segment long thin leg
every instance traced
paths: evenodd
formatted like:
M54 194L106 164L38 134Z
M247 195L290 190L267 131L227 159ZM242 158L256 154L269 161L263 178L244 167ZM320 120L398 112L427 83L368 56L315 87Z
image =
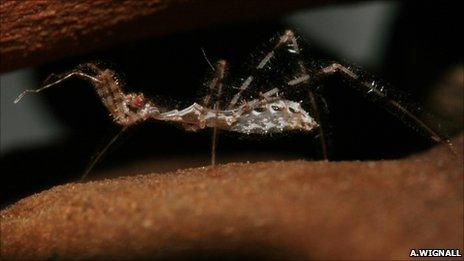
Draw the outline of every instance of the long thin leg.
M380 100L384 101L384 106L385 106L400 114L400 115L416 125L420 129L429 135L430 138L435 141L446 145L452 152L456 154L454 147L448 139L442 137L435 131L402 105L396 101L386 96L382 89L380 89L371 81L364 81L354 72L348 68L338 63L334 63L315 72L313 76L317 77L321 77L338 73L351 80L355 81L359 86L361 93L372 95L376 98L370 98L373 100ZM295 79L288 82L288 86L293 86L308 82L311 78L301 61L299 61L300 70L303 74ZM309 90L310 99L316 121L319 121L319 116L317 112L317 103L313 93ZM323 127L319 128L321 140L321 145L323 148L324 157L327 158L327 151L324 136ZM299 53L300 50L296 39L294 36L289 38L292 43L294 53Z
M128 102L133 98L141 102L131 104L134 107L141 106L143 103L150 107L148 111L158 113L158 109L157 106L147 99L143 98L143 95L132 93L125 94L122 87L114 73L114 72L108 69L103 70L98 68L96 65L89 63L80 66L76 69L64 74L57 76L58 79L36 90L25 90L16 98L14 102L17 103L28 93L38 93L51 87L55 86L72 77L77 77L90 80L102 102L109 112L115 122L120 125L124 126L134 124L145 119L147 115L142 115L131 109ZM92 72L93 75L86 73L86 71Z
M202 102L204 107L209 107L210 104L214 97L215 102L217 102L222 94L222 85L223 85L222 81L225 75L227 64L226 60L221 60L216 63L216 67L214 67L214 71L215 73L213 78L209 84L208 86L209 90L209 94L204 97Z
M328 148L325 135L324 127L319 114L319 108L314 92L308 87L308 94L310 102L312 114L313 118L314 116L315 121L319 123L319 129L318 127L320 144L322 151L322 155L324 160L328 161ZM310 77L304 64L300 57L298 63L299 70L300 76L297 78L292 80L287 83L290 86L295 86L301 84L308 86L309 81ZM291 47L290 51L291 51L299 56L301 55L301 50L297 40L293 33L289 35L288 41L292 42L290 46Z
M314 92L310 91L309 89L308 95L310 99L311 108L312 114L315 120L315 121L319 123L319 130L318 128L319 134L319 139L322 151L322 154L325 161L328 161L328 148L326 138L325 136L324 125L321 120L321 118L319 114L319 110L317 101Z
M124 126L106 145L103 149L96 154L96 155L88 165L86 169L80 179L81 181L85 181L84 180L93 169L98 162L99 162L101 158L107 151L116 140L118 140L121 135L127 130L129 126Z
M88 79L94 82L100 82L100 80L95 77L85 73L78 71L72 71L59 79L40 88L35 90L26 90L21 93L14 101L15 104L19 102L26 95L30 93L38 93L44 90L57 85L66 80L72 77L77 76L83 78Z
M268 53L261 59L256 67L257 70L262 70L270 61L274 56L275 55L275 51L286 43L293 38L294 38L294 33L290 30L286 30L282 36L280 36L279 40L272 49L269 53ZM251 75L247 77L247 78L242 84L239 88L239 90L236 95L232 98L228 107L228 109L233 109L239 100L243 92L248 89L248 88L251 84L255 78Z
M330 75L337 73L352 81L356 82L359 86L361 92L365 94L373 95L374 96L373 100L380 100L384 102L384 106L393 110L399 113L401 117L405 117L406 119L414 123L416 126L429 135L430 138L436 142L444 144L454 153L456 153L455 149L450 140L442 137L435 131L424 122L421 120L402 105L396 101L390 98L380 89L373 82L369 81L365 81L359 77L356 73L344 66L338 63L334 63L322 69L316 73L319 77L323 76Z
M123 109L125 96L112 72L108 70L102 70L93 64L86 64L78 66L78 68L62 75L54 76L59 79L47 84L40 88L35 90L25 90L15 99L14 103L18 103L27 93L37 93L57 85L70 78L75 77L86 79L91 81L104 104L110 112L116 122L123 126L123 127L100 152L98 152L96 156L89 164L81 178L81 180L85 179L86 177L113 143L124 133L131 124L126 124L125 119L131 118L134 122L138 120L137 115L127 114ZM91 75L83 71L88 71L95 75ZM47 83L53 75L45 81Z
M215 77L211 81L209 85L210 94L206 96L203 100L203 106L208 107L214 95L215 105L214 103L214 108L216 116L215 118L216 124L214 124L213 130L211 150L211 165L215 167L216 161L216 151L219 133L219 129L217 127L217 116L220 109L220 100L222 95L223 81L225 75L227 64L226 60L221 60L217 62L215 69Z
M258 70L262 70L270 61L275 55L275 51L279 48L285 44L289 44L289 51L294 53L300 56L300 49L296 38L294 34L291 30L286 30L279 40L275 45L271 51L260 60L256 68ZM289 86L293 86L301 84L306 84L310 81L310 76L307 72L306 68L303 63L301 59L298 62L300 76L296 79L292 80L287 83ZM240 98L243 92L249 88L254 79L254 78L251 74L243 83L240 87L238 92L232 99L227 109L232 109L236 104ZM319 137L323 155L324 159L328 161L328 152L326 140L323 127L324 126L320 125L319 130ZM312 111L316 121L320 123L319 111L317 103L313 91L308 88L311 106Z
M216 164L216 151L218 139L219 131L218 127L217 129L217 124L215 124L213 128L212 142L211 149L211 165L214 167ZM218 104L220 102L216 102L215 106L214 106L216 113L216 120L217 118L217 113L219 109L217 108L219 107Z

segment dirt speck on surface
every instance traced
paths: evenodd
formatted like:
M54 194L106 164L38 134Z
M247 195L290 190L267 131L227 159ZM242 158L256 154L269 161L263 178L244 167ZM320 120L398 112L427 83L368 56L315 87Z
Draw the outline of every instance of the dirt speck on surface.
M166 174L154 174L62 185L21 200L1 211L1 257L17 259L68 259L205 258L250 258L359 259L407 259L411 249L428 248L463 248L463 135L454 141L459 155L453 155L445 148L439 146L423 154L400 160L359 162L310 162L306 161L268 162L249 164L229 164L212 167L186 169Z

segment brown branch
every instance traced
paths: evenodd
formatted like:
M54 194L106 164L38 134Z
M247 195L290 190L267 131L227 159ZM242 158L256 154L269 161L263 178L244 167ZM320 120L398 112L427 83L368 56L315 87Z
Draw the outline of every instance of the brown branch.
M313 1L281 1L277 0L267 1L242 1L234 0L228 1L194 0L189 1L171 0L121 1L104 0L84 1L73 0L69 1L1 1L0 6L1 27L0 48L0 72L8 71L27 66L34 66L44 62L72 55L83 53L124 41L128 41L152 35L161 35L174 32L183 29L197 28L220 22L239 20L248 20L260 18L266 18L284 13L299 7L320 4L328 1L319 0Z

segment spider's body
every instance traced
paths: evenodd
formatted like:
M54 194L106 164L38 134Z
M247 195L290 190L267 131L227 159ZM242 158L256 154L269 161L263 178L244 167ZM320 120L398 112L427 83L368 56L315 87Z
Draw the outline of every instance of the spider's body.
M186 130L191 131L197 131L207 127L249 134L261 134L274 133L294 130L311 131L319 126L312 117L302 108L300 104L289 100L283 99L277 96L277 89L273 89L263 94L263 99L257 99L246 102L234 109L224 110L217 110L205 107L196 103L182 110L173 110L161 113L158 108L150 101L146 101L142 94L127 94L120 110L124 113L111 113L116 123L124 126L135 124L136 122L150 119L181 123Z
M125 128L146 120L156 120L180 123L186 130L195 131L209 127L214 128L212 163L214 163L215 138L219 129L249 134L264 134L294 130L307 131L318 129L324 156L327 160L327 152L323 129L320 125L318 113L318 108L314 93L318 92L315 87L322 78L336 74L352 82L355 89L372 101L380 104L427 135L433 140L447 144L452 148L448 140L444 139L397 101L389 97L382 86L377 86L374 81L362 78L358 72L335 62L326 66L322 66L309 69L302 60L297 39L292 31L287 30L278 39L272 50L267 53L257 64L255 68L255 74L249 76L241 83L236 94L230 100L227 107L219 108L220 101L223 88L230 87L222 83L226 75L227 62L221 59L213 69L215 75L209 83L210 94L205 97L202 102L193 104L182 110L169 110L161 108L142 94L136 93L125 93L113 72L107 69L102 70L93 64L87 64L62 76L57 80L37 90L27 90L18 97L15 102L19 101L27 92L38 92L55 85L71 77L76 76L90 80L114 121ZM281 88L305 89L311 105L311 115L301 107L300 103L284 98L280 96L281 89L274 88L258 94L260 98L250 99L243 99L243 94L250 89L256 88L256 79L260 73L269 69L271 60L276 59L276 51L285 52L297 61L292 69L297 74L281 76L283 80L287 79Z

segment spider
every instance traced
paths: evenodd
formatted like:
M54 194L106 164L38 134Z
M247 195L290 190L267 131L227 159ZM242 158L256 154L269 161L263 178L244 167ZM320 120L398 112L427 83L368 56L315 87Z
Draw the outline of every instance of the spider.
M195 103L183 109L168 110L159 106L153 101L145 97L143 93L125 93L114 72L108 69L102 69L92 63L84 64L73 70L61 75L54 81L36 90L27 90L20 94L14 102L18 103L27 93L37 93L56 85L72 77L79 77L90 81L116 124L122 126L122 131L143 121L154 120L178 123L188 131L196 131L206 128L213 128L212 155L211 162L215 165L215 151L218 130L230 131L239 133L264 135L289 131L318 132L324 158L327 160L327 147L324 135L324 131L321 126L316 99L317 89L313 87L326 77L337 74L354 83L355 89L370 99L393 111L404 120L413 123L414 127L421 130L434 141L445 144L452 149L452 145L448 139L443 138L435 131L397 101L387 95L383 87L377 85L374 81L365 79L355 70L336 62L323 66L310 68L303 62L298 40L293 31L287 29L274 43L272 49L257 61L254 73L243 80L236 89L238 90L224 106L219 106L225 88L229 87L224 82L228 66L226 60L219 60L213 68L215 73L208 83L209 94L204 97L200 103ZM266 71L270 66L271 61L276 58L279 51L295 56L296 74L277 87L269 86L261 86L265 91L259 93L258 97L251 99L243 99L243 94L255 83L258 74ZM281 96L283 88L297 88L307 93L311 106L310 111L305 110L298 101L287 99ZM100 154L118 137L116 136Z

